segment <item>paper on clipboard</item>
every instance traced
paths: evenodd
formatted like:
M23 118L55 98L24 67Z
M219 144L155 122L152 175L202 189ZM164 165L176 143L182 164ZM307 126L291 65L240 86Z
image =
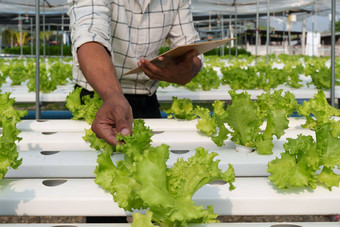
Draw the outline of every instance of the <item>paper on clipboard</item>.
M159 56L165 56L171 58L176 58L182 55L191 50L196 50L197 54L198 55L202 54L208 51L224 44L230 41L236 39L234 38L229 38L225 39L215 40L210 41L200 42L192 44L182 45L184 46L179 46L164 53L149 61L152 63L159 66L162 66L160 61L158 59ZM132 74L142 72L142 70L138 67L135 68L123 74L124 75Z

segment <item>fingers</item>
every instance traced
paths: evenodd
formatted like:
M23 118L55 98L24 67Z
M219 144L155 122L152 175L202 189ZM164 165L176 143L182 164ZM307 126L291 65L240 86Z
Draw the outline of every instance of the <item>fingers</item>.
M128 103L124 96L120 97L116 96L107 101L100 107L92 124L92 130L96 135L99 138L104 140L108 143L115 146L119 142L116 138L116 134L119 133L126 136L131 134L132 129L132 125L133 119L131 107Z
M118 132L122 135L127 136L131 134L132 124L129 120L125 118L120 118L122 119L117 119L116 123L116 127L117 131Z
M118 142L116 138L116 133L111 126L103 124L98 124L94 121L92 125L92 130L99 139L103 139L104 140L109 144L115 146L116 146Z
M160 67L152 63L144 58L141 58L137 63L138 65L149 78L155 80L159 80L163 77L159 76L161 75L163 70L162 67ZM158 58L159 62L159 65L166 65L166 63L164 57L160 57Z
M195 50L191 50L186 53L186 58L191 60L196 56L198 55L196 51Z
M173 59L163 56L158 57L156 62L152 63L144 58L140 59L137 64L150 79L177 83L178 84L183 85L189 82L192 78L193 59L197 56L197 52L194 50L190 50L180 57Z

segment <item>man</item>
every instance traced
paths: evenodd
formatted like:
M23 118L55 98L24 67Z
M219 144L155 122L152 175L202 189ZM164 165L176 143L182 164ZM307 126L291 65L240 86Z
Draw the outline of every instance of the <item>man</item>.
M190 6L191 0L73 0L69 0L70 8L68 13L70 17L71 38L73 46L74 66L73 78L78 85L90 91L96 90L104 102L98 111L92 125L92 129L98 137L113 145L118 144L115 135L119 132L124 135L129 135L131 131L133 118L149 118L160 117L159 106L156 95L157 84L159 80L185 85L198 73L202 65L201 59L196 56L194 51L189 52L182 58L175 61L164 57L158 59L163 62L164 67L158 67L145 59L151 59L157 56L159 48L169 39L172 48L181 45L192 43L200 39L194 28ZM138 65L144 72L130 75L122 75L125 73Z

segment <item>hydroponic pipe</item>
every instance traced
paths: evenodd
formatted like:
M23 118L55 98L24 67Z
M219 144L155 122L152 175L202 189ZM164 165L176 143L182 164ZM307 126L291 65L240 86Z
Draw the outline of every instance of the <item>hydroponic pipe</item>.
M336 8L336 4L335 0L332 0L332 9L331 18L332 16L331 25L331 104L334 108L335 104L335 18Z
M40 41L39 37L40 29L40 0L36 0L36 4L35 9L36 13L35 17L36 21L36 31L35 29L36 35L36 51L35 55L36 61L36 101L35 107L36 113L36 119L40 119L40 96L39 98L40 92L40 48Z

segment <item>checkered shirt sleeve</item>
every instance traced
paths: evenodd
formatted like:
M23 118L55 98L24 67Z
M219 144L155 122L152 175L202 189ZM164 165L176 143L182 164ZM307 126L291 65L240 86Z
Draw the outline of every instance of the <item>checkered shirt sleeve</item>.
M103 45L111 54L118 78L125 94L143 94L152 95L157 89L158 81L152 80L143 73L132 74L126 76L122 76L124 73L137 66L138 60L142 57L147 59L151 59L157 56L159 48L165 44L165 40L169 39L171 43L171 48L181 45L192 43L200 39L194 27L190 6L191 0L174 0L170 1L160 0L146 0L141 4L136 0L68 0L70 7L68 13L70 17L70 23L72 46L72 51L74 58L73 78L77 84L89 90L93 90L87 82L80 69L77 57L77 49L86 42L97 42Z

